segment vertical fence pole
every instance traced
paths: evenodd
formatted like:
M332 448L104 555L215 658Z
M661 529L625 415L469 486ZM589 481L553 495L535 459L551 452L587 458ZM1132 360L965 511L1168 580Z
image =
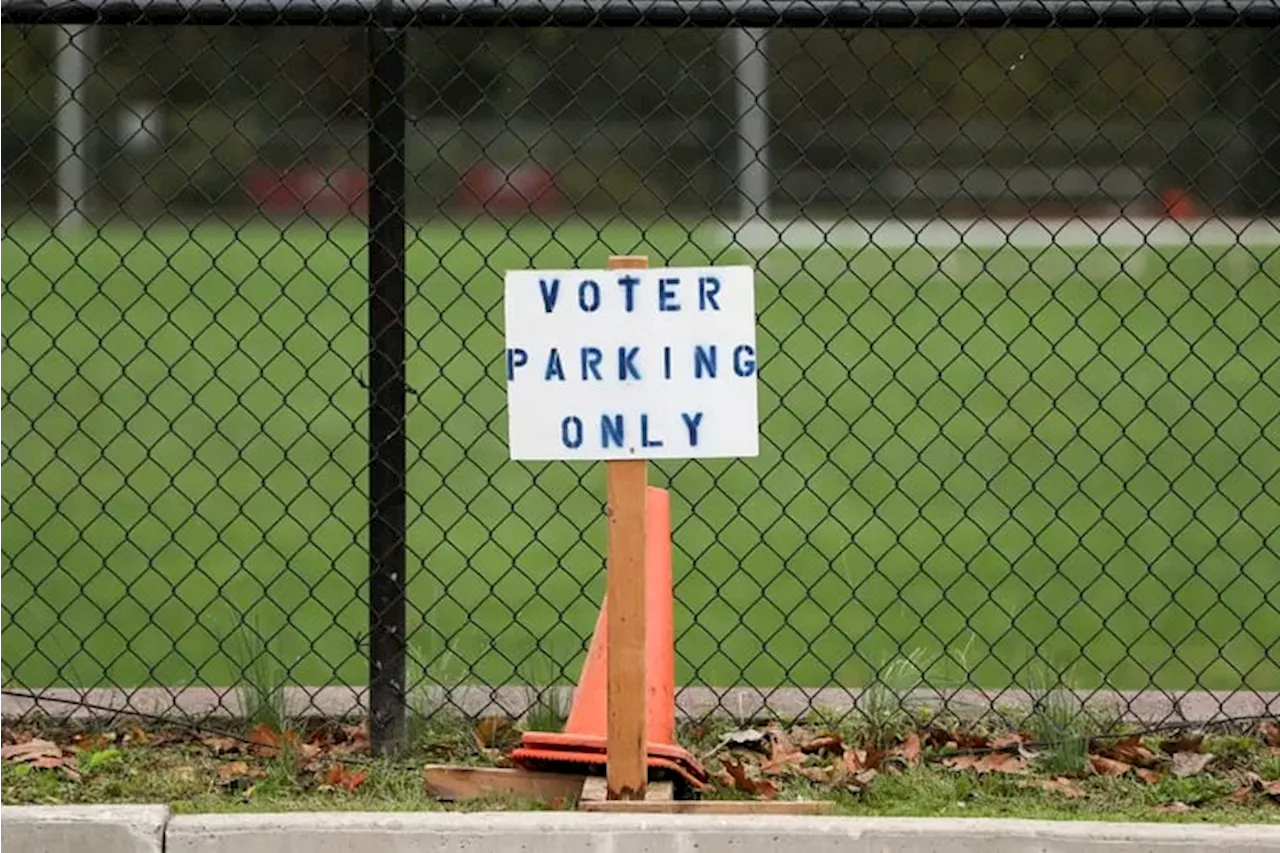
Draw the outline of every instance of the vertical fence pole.
M86 144L90 123L87 105L89 76L92 72L92 29L87 25L56 26L55 68L56 162L56 229L71 231L78 229L85 221L84 205L88 203L87 194L90 183Z
M738 184L742 221L769 218L769 123L767 101L769 78L767 50L767 30L739 27L729 31L735 85Z
M406 383L405 346L405 102L405 32L379 20L368 28L370 129L368 141L369 202L368 219L369 331L369 593L370 731L371 747L377 755L397 754L405 743L406 575L406 465L405 442Z

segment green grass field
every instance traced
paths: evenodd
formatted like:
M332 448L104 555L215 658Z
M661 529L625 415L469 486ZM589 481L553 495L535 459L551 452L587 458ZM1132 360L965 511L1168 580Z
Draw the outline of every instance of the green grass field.
M763 454L753 461L654 464L652 480L674 491L679 682L862 685L877 664L913 651L936 683L1025 684L1037 658L1081 686L1280 689L1280 251L1223 247L1147 250L1123 267L1109 249L995 250L947 262L928 250L773 250L756 259L672 224L653 226L424 227L410 244L409 601L415 676L493 683L573 677L603 594L602 466L506 462L500 276L508 266L602 264L609 253L643 252L671 261L757 264ZM232 637L246 616L272 635L297 684L364 683L366 467L364 234L359 227L167 226L146 230L117 227L68 246L25 224L4 232L3 672L6 685L225 684L235 681Z

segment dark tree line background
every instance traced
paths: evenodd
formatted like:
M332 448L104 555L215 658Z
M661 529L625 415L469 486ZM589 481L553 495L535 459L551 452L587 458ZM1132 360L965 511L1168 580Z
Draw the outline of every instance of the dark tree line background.
M1273 215L1280 206L1280 40L1273 32L1203 30L775 31L768 34L770 159L774 211L782 214L900 216L1153 205L1167 187L1185 188L1218 214ZM700 30L444 30L413 30L409 40L411 124L407 147L411 213L424 218L457 205L460 177L478 162L505 167L534 162L552 172L566 210L590 215L624 208L632 217L735 215L738 154L734 79L728 33ZM93 128L86 144L94 181L87 209L97 216L248 214L254 209L244 181L253 170L362 170L364 162L366 59L363 31L343 28L212 28L94 27L93 75L78 97L90 110ZM56 34L51 28L3 30L4 218L47 212L54 202Z

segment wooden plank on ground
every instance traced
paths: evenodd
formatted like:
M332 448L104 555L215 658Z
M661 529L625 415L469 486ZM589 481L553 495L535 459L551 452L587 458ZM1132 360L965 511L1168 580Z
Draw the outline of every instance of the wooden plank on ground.
M428 795L440 800L450 801L474 799L492 796L512 796L547 801L561 799L570 804L577 799L583 787L584 775L532 771L516 768L473 767L449 765L427 765L423 772L424 787Z
M604 801L580 802L579 809L585 811L619 813L745 815L818 815L834 813L836 803L828 801L791 801L675 800L668 802L606 800Z

